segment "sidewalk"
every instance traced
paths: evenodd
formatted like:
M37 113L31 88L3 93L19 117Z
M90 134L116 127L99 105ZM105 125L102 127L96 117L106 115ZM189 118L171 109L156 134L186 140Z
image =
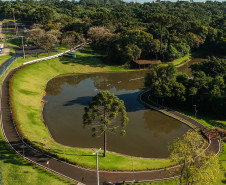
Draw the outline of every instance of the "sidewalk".
M72 180L76 182L80 182L81 184L94 185L96 184L96 169L89 169L73 165L57 159L46 154L44 154L25 143L24 152L24 157L23 154L23 148L24 144L21 138L18 134L16 127L13 122L9 101L9 83L11 76L26 65L17 68L11 71L6 77L2 84L1 107L2 131L6 140L13 150L19 155L23 157L29 161L46 169ZM100 171L100 184L104 184L106 182L116 182L120 183L125 182L131 182L135 179L136 182L154 181L173 178L179 174L174 173L169 174L166 169L161 169L159 170L144 171L132 172L124 172L104 171ZM212 140L207 150L214 151L217 155L220 150L220 144L218 140ZM182 118L188 120L199 127L203 126L202 124L184 115L182 115L174 111L173 113ZM147 104L151 104L148 98L148 92L144 92L141 96L141 99ZM177 166L171 168L172 170L177 168ZM47 161L50 163L47 166Z

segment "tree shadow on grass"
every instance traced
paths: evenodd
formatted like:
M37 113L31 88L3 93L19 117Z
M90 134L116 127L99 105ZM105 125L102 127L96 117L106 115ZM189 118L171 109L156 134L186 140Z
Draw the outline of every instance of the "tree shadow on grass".
M60 57L60 62L62 62L62 64L69 65L73 65L77 64L84 65L88 65L94 67L105 67L106 65L102 62L100 58L95 56L80 57L73 59L75 58L64 56L62 57Z
M47 150L42 152L47 153L49 153L51 156L56 157L60 155L63 155L68 156L66 155L70 156L68 155L75 156L85 156L83 157L94 156L91 154L78 154L65 152L62 148L62 150L51 148L45 148ZM34 141L33 143L35 143L37 147L38 146L43 146L43 147L46 145L44 144L43 143ZM90 150L91 152L91 149Z
M88 65L94 67L103 67L107 66L101 61L101 56L103 55L94 52L94 51L87 49L86 49L78 51L81 53L76 57L78 58L73 58L73 57L69 55L65 56L59 57L60 61L62 64L69 65L81 64L82 65Z
M226 172L224 172L224 179L220 181L224 184L226 184ZM225 171L224 169L223 171ZM221 168L221 170L222 170L222 169Z
M57 180L58 180L64 184L75 184L70 181L61 177L60 176L46 170L38 166L34 165L33 164L28 162L22 158L15 154L15 153L8 145L8 143L2 140L0 140L0 150L1 154L2 168L7 168L7 166L4 166L4 163L8 163L15 166L15 169L17 165L20 169L21 166L25 166L32 169L37 170L34 172L30 172L29 169L22 171L17 172L21 174L20 175L21 177L23 173L25 174L40 173L45 174Z

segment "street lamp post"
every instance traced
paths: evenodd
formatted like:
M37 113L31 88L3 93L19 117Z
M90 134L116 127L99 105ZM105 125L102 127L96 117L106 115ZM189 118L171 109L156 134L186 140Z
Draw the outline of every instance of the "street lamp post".
M134 158L132 156L133 162L133 185L135 181L134 166Z
M195 119L198 111L197 109L197 105L193 105L195 109Z
M22 37L22 42L23 52L23 56L25 60L25 53L24 44L23 40L24 36L20 36Z
M98 162L98 154L101 150L101 147L100 149L96 151L93 149L92 150L94 151L93 155L97 154L96 155L96 164L97 178L97 185L99 185L99 175Z

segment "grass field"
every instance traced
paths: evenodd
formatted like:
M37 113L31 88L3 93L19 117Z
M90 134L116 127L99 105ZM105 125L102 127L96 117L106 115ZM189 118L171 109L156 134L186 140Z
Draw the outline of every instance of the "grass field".
M41 112L42 104L41 102L45 87L48 80L59 74L66 73L84 73L101 71L124 70L126 69L115 66L110 67L103 64L97 57L101 55L89 49L87 49L77 53L77 58L75 59L67 57L62 57L28 66L17 73L13 81L11 90L12 96L11 102L13 106L14 117L20 131L31 143L45 151L53 154L64 160L73 162L79 165L94 168L96 167L95 156L92 155L92 149L79 149L68 147L64 147L53 140L50 136L41 118ZM124 156L111 153L107 153L107 158L100 157L99 164L100 169L111 170L131 170L132 159ZM134 159L135 170L142 170L162 168L172 165L169 159L160 160ZM23 61L22 57L18 61L18 63L24 62Z
M180 65L184 62L190 59L191 59L192 55L190 54L187 55L178 59L174 60L168 63L175 65L176 66Z
M68 147L63 147L53 141L46 129L41 119L41 115L40 110L42 106L41 101L46 83L49 79L61 73L91 72L102 71L111 71L126 70L117 66L107 66L101 63L101 61L96 57L100 55L91 50L87 50L84 52L78 52L78 58L75 60L71 58L63 57L31 65L21 70L16 76L13 82L13 90L12 88L13 97L12 101L13 103L16 120L21 131L32 142L37 146L48 152L52 152L65 160L70 160L76 163L84 166L95 167L95 157L91 156L92 152L91 150L85 150L75 149ZM61 178L50 173L44 176L45 171L28 164L25 169L21 171L17 170L18 174L12 175L12 179L18 176L18 182L21 182L20 174L28 174L27 178L35 181L35 178L39 178L55 184L70 184L70 182L63 181ZM108 157L105 159L100 157L100 168L104 169L123 170L132 170L132 162L131 158L120 156L114 154L108 153ZM146 160L134 159L134 165L136 170L161 168L171 164L169 160ZM224 144L224 150L219 157L221 166L221 174L218 174L218 184L223 184L226 180L224 174L226 170L225 168L226 154ZM14 162L7 164L2 161L2 166L6 171L2 173L5 174L2 178L9 176L6 181L10 182L10 175L15 167ZM24 60L21 58L16 61L7 71L20 65L24 62L34 59L34 56L30 56ZM24 160L16 156L11 151L12 158L14 158L16 163L26 163ZM155 182L156 185L163 184L161 185L175 184L173 179L172 181ZM7 153L11 150L5 146ZM22 184L29 184L29 180L27 182ZM4 142L1 136L0 141ZM91 155L87 157L83 157L86 155ZM118 164L124 164L119 167ZM207 121L205 124L210 125ZM40 140L40 135L42 136ZM70 155L72 153L75 155ZM34 173L35 175L30 175Z
M5 141L3 137L1 132L0 131L0 135L1 163L1 183L4 185L41 185L52 184L57 185L70 184L74 184L74 182L72 182L64 178L52 173L45 170L24 160L20 157L15 154L8 145Z
M3 136L1 131L0 134L0 152L1 158L0 156L1 162L1 183L5 185L38 185L54 184L58 185L69 184L76 184L62 177L47 171L28 162L27 162L20 157L12 151L12 150L5 141L4 137ZM0 78L1 83L5 76L11 69L21 65L24 61L20 59L16 61L15 61ZM35 56L27 56L27 59L24 60L28 61L35 58L33 57ZM43 54L39 57L47 56L47 54ZM65 47L60 49L65 50ZM1 56L0 59L2 59ZM54 54L56 53L51 53Z

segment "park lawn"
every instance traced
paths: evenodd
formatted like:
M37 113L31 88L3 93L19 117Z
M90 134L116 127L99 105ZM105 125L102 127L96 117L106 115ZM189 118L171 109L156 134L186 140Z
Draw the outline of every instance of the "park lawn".
M192 55L190 54L187 55L178 59L172 60L174 61L169 62L169 64L174 64L172 65L177 66L190 59Z
M29 142L47 152L55 155L63 160L70 161L76 164L92 168L95 168L96 164L95 157L91 154L93 153L91 149L81 149L63 146L55 142L51 137L41 118L42 103L41 102L47 81L59 74L66 73L85 73L117 70L121 67L105 66L97 57L101 56L100 54L96 53L89 48L87 48L81 52L77 52L77 58L75 59L67 57L62 57L34 64L26 67L22 69L16 74L11 82L11 104L13 108L14 119L20 131ZM109 170L132 170L132 158L108 152L107 154L107 158L100 157L99 164L100 169ZM134 162L135 170L146 170L162 168L173 165L173 164L169 159L155 160L134 158ZM20 58L18 62L22 63L24 59Z
M23 184L24 185L38 185L36 184L42 185L51 184L58 185L69 184L71 185L76 183L71 181L70 181L58 175L41 168L23 159L13 152L3 137L2 132L0 132L0 140L1 162L1 183L5 185L19 185Z
M17 185L23 184L23 185L50 184L62 185L65 184L76 184L56 174L49 172L48 171L30 163L26 161L13 152L12 150L5 141L1 131L0 134L0 138L1 166L1 174L2 172L1 180L2 184L6 185L10 185L13 184ZM24 60L20 58L12 64L10 66L6 71L0 78L0 82L3 82L2 81L8 72L12 69L18 66L22 65L23 62L28 61L29 61L36 58L33 56L29 56ZM42 54L39 56L47 56L47 54ZM55 54L57 53L53 53L51 54Z

